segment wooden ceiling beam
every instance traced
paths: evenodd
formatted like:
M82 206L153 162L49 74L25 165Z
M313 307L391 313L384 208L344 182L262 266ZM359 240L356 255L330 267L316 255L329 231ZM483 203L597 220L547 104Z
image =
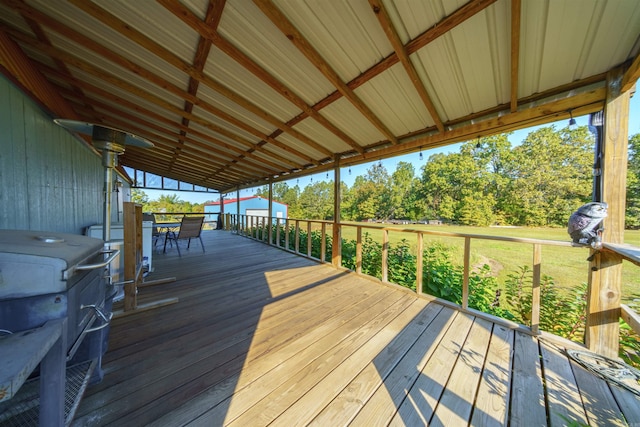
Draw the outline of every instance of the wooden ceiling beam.
M228 161L228 157L233 161L246 161L250 163L250 166L262 168L266 173L272 173L283 169L282 162L279 164L275 163L268 158L258 156L252 153L256 150L250 149L247 151L211 137L211 135L202 133L193 129L188 129L189 134L200 137L203 141L208 141L211 143L197 141L190 137L185 136L185 142L201 149L209 155L214 153L227 158L219 162ZM124 111L95 99L87 99L86 101L91 103L100 110L109 112L116 115L126 115L128 119L134 120L140 124L176 138L181 136L179 134L173 133L169 130L146 120L142 117L132 116ZM149 111L147 116L154 116L155 119L171 127L176 127L174 123L154 113ZM280 158L276 154L262 152L275 158ZM187 128L183 124L178 130L183 131ZM224 146L228 151L218 148L220 146ZM108 117L103 120L109 121L112 117ZM69 92L69 96L74 96L75 94ZM65 93L64 89L61 89L61 93ZM271 169L264 167L269 165Z
M238 155L233 154L186 136L184 136L185 142L184 146L186 150L197 150L198 154L207 158L219 164L224 164L228 162L246 162L248 168L263 171L263 173L273 173L282 169L281 166L249 153L242 152ZM169 141L180 137L180 133L176 133L166 128L138 117L133 118L136 123L148 129L152 129L161 133L157 137L161 137ZM98 102L94 102L94 105L102 111L109 111L112 115L108 116L100 112L96 112L107 122L127 124L127 128L137 126L128 121L124 121L122 118L118 119L114 115L121 115L123 112L111 106ZM175 142L172 147L175 149ZM185 132L181 129L180 132Z
M31 18L40 19L45 26L55 26L55 30L66 37L76 40L81 40L84 45L104 57L132 72L145 78L160 87L174 94L195 104L214 115L290 153L309 163L318 164L317 160L298 151L277 140L272 138L232 116L194 96L119 55L106 49L80 33L54 21L45 15L24 5L20 10L21 13L28 13ZM52 46L42 43L19 31L8 27L0 23L0 29L4 28L12 37L45 53L52 58L62 60L66 63L100 78L116 86L121 87L125 84L127 90L148 101L164 107L190 120L194 120L194 115L185 111L184 113L162 99L148 93L114 76L109 75L101 69L90 64ZM308 145L316 148L320 145L307 139ZM320 146L320 151L326 155L329 151ZM231 96L235 96L229 91L217 85ZM294 137L300 134L296 131L292 131ZM265 150L261 144L257 150ZM284 128L291 128L279 122Z
M217 33L216 29L202 21L192 12L186 7L180 3L170 0L156 0L162 5L185 23L195 30L204 38L206 38L222 51L254 75L303 111L306 117L310 117L315 120L358 152L362 153L364 149L360 145L340 129L311 107L300 97L293 92L249 57Z
M82 0L68 0L75 6L146 49L150 52L204 84L254 114L286 132L321 153L329 156L333 153L320 144L292 128L257 106L198 70L165 48L133 28L125 22L114 16L96 4ZM201 99L188 99L195 104L203 107L207 104ZM185 99L192 98L185 91Z
M0 62L6 70L10 72L12 77L18 81L32 96L36 100L55 116L76 119L80 117L59 94L55 88L49 82L38 70L16 42L14 42L4 28L0 28Z
M190 114L159 97L149 93L140 88L129 83L124 80L105 72L101 69L92 65L56 48L44 44L16 31L10 30L12 36L19 38L22 42L32 45L39 49L43 50L50 56L64 60L67 64L93 75L100 79L124 90L175 114L185 117L211 129L212 125L209 121L202 119L194 114ZM259 131L247 125L238 119L204 102L198 102L198 106L232 124L240 128L309 163L317 165L318 161ZM254 148L260 151L264 151L263 146L254 144ZM291 167L298 167L299 163L291 162ZM216 131L223 132L221 128L214 126ZM4 28L1 22L0 28Z
M170 126L176 127L181 130L188 130L189 133L224 149L230 150L239 155L250 155L254 152L258 152L262 153L275 161L297 168L299 164L270 151L268 145L263 149L257 144L250 142L239 136L213 124L207 121L199 121L194 119L193 121L204 127L233 141L240 145L249 148L243 149L232 145L219 139L215 138L210 134L206 134L187 127L179 123L174 122L159 114L146 109L139 104L128 101L106 90L99 88L88 83L75 80L71 81L86 91L96 94L99 98L91 98L87 101L101 106L101 100L108 100L112 102L116 105L126 107L128 110L137 112L141 116L150 118ZM56 70L51 69L46 66L41 65L47 74L56 76L61 79L65 78ZM272 163L260 156L261 161L265 161L267 165Z
M198 71L202 72L208 58L211 46L211 42L204 37L200 37L193 62L193 67ZM205 19L205 25L216 27L219 23L226 0L219 0L216 4L209 2ZM177 138L178 144L175 149L174 158L169 166L170 171L173 164L179 155L184 142L184 138L187 134L187 130L180 130L181 137ZM191 76L189 78L188 93L196 97L200 81ZM191 101L185 101L184 109L188 113L192 113L194 105ZM187 129L189 124L189 120L183 117L182 123Z
M228 166L235 169L241 167L251 171L260 171L261 174L273 174L274 171L251 163L245 162L241 165L237 165L239 158L222 158L214 156L208 150L204 150L198 146L185 144L181 157L189 157L195 166L199 165L203 168L210 169L212 165L216 167L223 166ZM109 124L118 128L127 128L133 133L146 139L153 141L157 145L172 153L169 164L175 163L175 140L167 137L163 134L156 133L151 131L147 128L134 125L127 121L103 114L99 113L95 116L95 122ZM237 175L238 176L244 176L241 170ZM140 120L138 124L145 125ZM233 174L231 170L224 171Z
M369 3L374 13L378 19L382 28L393 47L395 53L404 68L421 99L425 107L429 113L437 128L440 132L444 132L444 127L437 111L434 106L428 93L415 68L409 57L405 47L402 42L399 35L394 27L389 15L381 0L369 0Z
M492 4L498 0L472 0L441 20L430 28L405 45L405 49L409 56L447 32L454 28ZM394 52L346 84L353 91L375 77L387 70L399 62L398 55ZM311 107L319 111L341 98L342 94L338 91L332 93ZM306 115L300 115L287 123L291 126L304 119Z
M386 126L339 76L338 74L331 66L297 29L279 9L273 4L271 0L254 0L254 2L260 9L272 22L325 77L353 106L393 144L397 144L398 142L395 136Z

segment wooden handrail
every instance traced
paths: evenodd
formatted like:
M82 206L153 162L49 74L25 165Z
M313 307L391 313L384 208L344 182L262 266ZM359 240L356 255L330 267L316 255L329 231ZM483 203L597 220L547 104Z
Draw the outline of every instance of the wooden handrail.
M631 328L635 333L640 335L640 315L628 306L624 304L621 304L621 317Z

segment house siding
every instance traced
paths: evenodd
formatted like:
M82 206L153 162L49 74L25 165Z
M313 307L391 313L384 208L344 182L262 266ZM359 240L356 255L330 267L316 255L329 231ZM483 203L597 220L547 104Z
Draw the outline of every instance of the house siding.
M22 229L52 231L82 234L87 226L102 222L104 169L100 157L62 128L54 124L51 117L11 82L0 76L0 229Z

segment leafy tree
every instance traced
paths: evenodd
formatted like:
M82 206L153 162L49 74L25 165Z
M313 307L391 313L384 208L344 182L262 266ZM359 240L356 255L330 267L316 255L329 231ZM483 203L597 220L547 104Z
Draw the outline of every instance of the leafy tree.
M144 205L148 203L149 202L148 195L143 191L137 188L132 188L131 191L131 201L135 203Z
M485 194L492 197L492 215L494 222L497 218L500 223L504 222L504 206L508 185L511 178L509 168L511 157L511 144L508 139L510 133L479 138L472 149L471 154L481 170L487 172L484 176ZM463 149L468 149L470 145L466 144ZM485 205L485 209L489 207Z
M495 200L490 193L491 175L487 167L475 159L477 143L473 142L462 146L460 153L452 153L447 155L439 154L430 157L428 163L424 166L421 181L422 187L420 191L427 202L428 211L432 212L441 218L469 225L487 225L492 223ZM476 210L479 206L481 210Z
M635 134L629 138L629 155L627 177L626 215L625 220L626 227L635 229L640 228L640 134Z
M375 184L363 177L358 175L355 180L353 186L345 196L345 203L342 209L344 214L344 219L359 221L376 218L376 191Z
M391 190L388 195L390 204L390 218L401 218L415 219L416 206L415 205L417 200L416 193L417 186L416 185L415 170L412 164L407 162L399 162L391 177Z
M590 200L592 188L593 138L585 126L571 131L567 127L556 133L554 126L539 129L529 134L523 143L511 152L509 169L510 179L504 205L505 214L511 224L532 226L565 225L571 213L582 204Z
M301 211L303 218L328 220L333 218L333 184L325 181L319 181L305 187L300 196L299 202Z

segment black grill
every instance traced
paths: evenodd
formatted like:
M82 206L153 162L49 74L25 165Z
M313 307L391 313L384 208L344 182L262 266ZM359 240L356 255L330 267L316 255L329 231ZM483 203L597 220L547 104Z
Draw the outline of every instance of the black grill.
M47 323L59 319L66 319L66 327L63 333L63 345L66 352L66 362L57 367L62 371L81 365L96 367L90 381L97 382L103 377L100 362L106 348L113 290L106 280L105 267L116 256L105 251L103 240L73 234L18 230L0 230L0 331L0 346L8 334L15 334L41 327ZM12 401L0 391L0 418L9 411ZM73 414L64 411L68 423ZM31 377L38 378L38 368ZM29 357L19 352L15 352L20 357Z

